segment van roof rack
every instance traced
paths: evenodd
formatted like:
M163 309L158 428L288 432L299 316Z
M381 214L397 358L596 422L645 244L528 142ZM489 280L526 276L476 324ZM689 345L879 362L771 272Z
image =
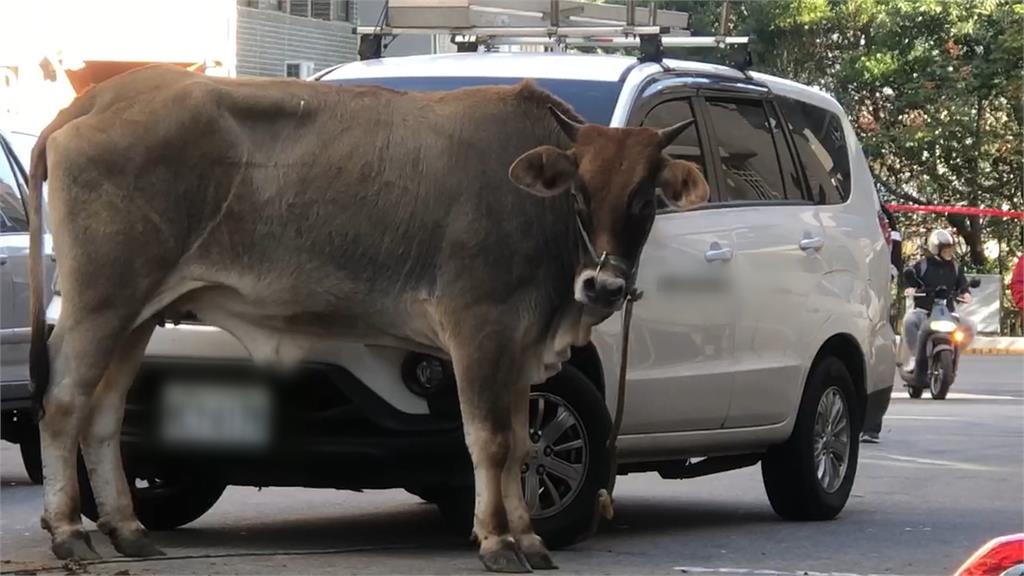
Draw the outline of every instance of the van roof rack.
M382 58L385 38L406 35L448 35L459 52L475 52L482 46L545 46L563 52L567 47L585 46L611 48L639 48L641 62L661 62L664 56L664 47L719 48L749 44L749 37L724 35L695 37L690 34L688 13L657 8L657 1L648 1L648 7L638 7L636 0L627 0L625 6L601 4L583 0L388 0L376 26L358 26L353 31L359 35L359 59Z

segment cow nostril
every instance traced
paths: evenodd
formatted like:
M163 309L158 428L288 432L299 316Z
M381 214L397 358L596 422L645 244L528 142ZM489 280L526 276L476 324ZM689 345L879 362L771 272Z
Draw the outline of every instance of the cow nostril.
M594 275L583 279L582 288L585 294L591 295L595 294L597 290L597 286L596 281Z
M611 286L607 286L605 290L607 297L613 300L619 300L623 295L625 290L624 285L620 283L617 283Z

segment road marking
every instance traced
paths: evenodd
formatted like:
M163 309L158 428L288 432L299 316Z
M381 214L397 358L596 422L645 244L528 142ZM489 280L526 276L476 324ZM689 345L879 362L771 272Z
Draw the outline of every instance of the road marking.
M884 574L874 574L876 573L865 574L846 572L824 572L809 570L783 571L771 569L729 568L686 567L680 566L673 569L682 573L693 574L755 575L760 576L900 576L900 575L888 573Z
M1000 470L999 468L969 463L944 460L920 458L883 453L878 455L896 460L901 463L906 463L973 471L996 471ZM864 461L873 463L892 464L896 464L890 461L874 459L861 459Z
M977 394L961 392L950 392L947 397L948 399L971 400L1013 400L1020 401L1024 399L1019 397L1002 395ZM920 403L921 399L914 399L901 395L894 394L892 399L904 402L909 402Z
M947 416L913 416L891 415L885 415L886 420L896 419L917 420L940 420L944 421L949 420L964 420L964 418Z
M960 392L951 392L947 395L949 399L966 399L989 400L1024 400L1023 398L1003 395L998 395L976 394Z

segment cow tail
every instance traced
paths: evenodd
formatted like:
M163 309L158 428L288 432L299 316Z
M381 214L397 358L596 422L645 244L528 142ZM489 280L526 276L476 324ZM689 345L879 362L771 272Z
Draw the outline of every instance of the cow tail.
M90 90L78 98L59 113L56 117L40 134L31 153L31 165L29 177L29 200L28 204L29 218L30 247L31 337L29 364L33 407L38 420L44 417L43 400L50 383L50 360L48 346L49 331L46 318L44 234L43 183L47 180L48 174L46 146L51 135L72 121L89 113L96 102Z
M42 400L49 385L50 373L50 365L46 316L44 258L43 198L42 187L46 177L46 164L45 141L41 135L31 153L32 158L29 179L29 201L30 261L31 317L30 373L33 405L39 420L43 417Z

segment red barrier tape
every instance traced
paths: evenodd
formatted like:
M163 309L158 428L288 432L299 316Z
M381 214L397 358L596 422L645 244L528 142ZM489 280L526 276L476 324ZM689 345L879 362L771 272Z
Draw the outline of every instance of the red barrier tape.
M1012 211L989 208L962 206L911 205L887 204L887 208L893 212L916 212L927 213L958 214L984 216L991 216L1016 219L1024 219L1024 211Z

